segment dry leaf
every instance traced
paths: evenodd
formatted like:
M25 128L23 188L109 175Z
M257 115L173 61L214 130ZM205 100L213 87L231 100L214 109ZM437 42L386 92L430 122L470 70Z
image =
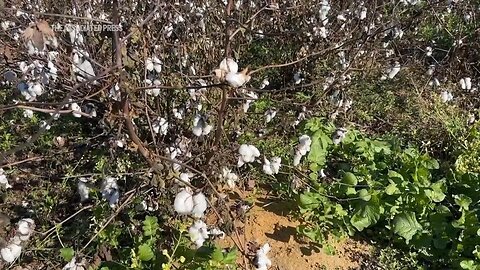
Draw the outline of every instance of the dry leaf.
M44 50L45 40L48 39L56 37L54 32L45 20L40 20L34 24L32 24L28 27L25 30L22 36L27 41L25 42L31 41L34 46L35 47L40 50Z
M54 37L55 35L54 31L52 29L47 22L43 20L39 20L36 24L37 27L39 31L45 35L47 37Z

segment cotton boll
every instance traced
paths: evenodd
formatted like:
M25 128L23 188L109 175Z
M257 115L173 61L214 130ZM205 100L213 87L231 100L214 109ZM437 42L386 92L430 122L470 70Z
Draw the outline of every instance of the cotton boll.
M72 115L77 118L80 118L82 115L78 112L81 112L81 110L80 106L76 103L71 103L70 108L71 111L72 109Z
M194 176L194 174L192 173L181 173L179 177L181 179L179 180L175 179L175 183L179 184L179 185L183 186L187 185L185 183L189 184L190 182L190 178Z
M120 193L119 192L119 188L117 184L117 179L113 177L106 177L102 183L101 189L102 197L109 201L109 203L110 207L114 208L118 202L119 200Z
M222 239L225 237L225 232L224 232L221 230L217 228L214 228L210 230L209 235L216 236L220 236L217 238Z
M266 157L264 160L263 170L265 174L269 175L273 175L278 173L281 165L281 158L279 157L273 157L271 163Z
M243 105L243 110L245 113L247 112L249 108L251 103L255 100L258 99L258 95L254 92L249 92L246 94L249 99L247 99L245 103Z
M395 62L395 64L390 70L388 73L388 78L392 79L393 78L394 78L399 71L400 71L401 67L399 63L397 62Z
M20 256L22 249L23 248L19 245L15 244L10 244L0 250L0 253L2 257L2 259L8 263L12 263L14 261Z
M442 102L446 103L447 102L451 101L453 99L453 95L448 91L444 90L446 91L442 91L440 95Z
M146 60L145 64L145 68L149 71L153 71L154 67L153 63L152 58L148 57Z
M17 235L14 237L18 237L17 244L18 242L19 241L26 241L29 239L35 228L35 224L33 220L29 218L24 218L19 221L17 225L18 226L17 231Z
M226 58L222 60L219 66L219 68L214 70L215 76L217 79L224 80L227 74L231 73L234 74L238 73L238 64L231 58Z
M78 64L73 63L74 67L74 71L78 74L77 79L80 82L82 82L89 78L96 76L92 65L88 60L80 61L79 59L80 63Z
M237 88L242 86L249 81L251 77L248 74L248 67L240 72L234 73L235 72L230 72L226 75L225 79L230 85L231 86Z
M156 134L160 133L162 135L166 135L168 131L168 128L169 124L166 119L162 118L158 118L152 125L153 130Z
M199 137L203 135L208 135L211 131L213 127L212 126L207 124L205 119L201 115L197 114L194 119L193 126L194 124L192 131L195 136Z
M429 46L427 46L425 52L426 50L426 55L427 57L431 57L432 55L432 51L433 51L431 47Z
M302 73L301 75L300 71L299 71L295 73L294 76L294 82L295 84L299 84L305 79L303 78L302 77Z
M259 88L260 89L264 89L267 85L268 87L269 83L268 79L264 79L261 83L261 84Z
M266 122L267 123L271 122L272 119L276 116L277 112L275 109L270 109L265 112Z
M347 129L343 128L338 128L333 136L333 142L336 146L337 145L345 138L347 131Z
M62 268L62 270L86 270L85 261L77 262L75 257L73 257L71 261Z
M191 214L194 207L194 203L192 194L189 189L185 188L180 191L176 196L174 202L174 209L177 213L185 215Z
M7 178L4 174L4 170L1 168L0 169L0 185L2 185L7 189L12 187L9 183Z
M35 96L40 96L43 92L43 88L41 84L37 83L34 84L30 86L32 87L29 87L29 91L33 94L30 95Z
M189 234L191 241L195 243L197 247L198 248L202 247L205 240L209 238L209 232L206 225L203 221L199 220L197 220L189 229Z
M331 8L328 2L328 0L323 0L321 6L319 13L320 13L320 20L322 21L323 25L326 25L328 22L327 16Z
M86 183L87 183L87 179L85 178L80 178L77 184L78 194L79 192L81 202L83 202L89 199L89 191L90 191Z
M33 116L33 111L29 109L24 109L23 112L23 117L28 118L32 118Z
M234 173L232 173L230 169L226 168L224 168L222 169L222 173L220 176L221 179L225 180L230 189L234 189L237 181L238 181L238 176Z
M227 73L231 72L233 73L237 73L238 71L238 64L231 58L224 58L220 64L220 69L224 70Z
M260 152L259 151L255 146L251 145L242 144L239 149L239 151L240 157L239 157L237 166L239 167L243 166L244 163L249 163L255 161L255 158L260 156Z
M32 219L28 218L24 219L21 219L18 223L18 227L17 231L21 234L26 235L30 234L35 226L34 222Z
M161 73L162 67L162 63L155 55L152 60L153 68L157 73Z
M266 270L272 265L271 261L268 257L267 254L270 250L271 248L269 244L267 243L257 250L255 259L256 269L259 270Z
M200 193L197 194L193 196L193 200L194 206L192 210L193 216L197 218L200 218L204 216L204 212L206 211L207 207L207 202L206 198L204 194L200 192Z
M470 90L472 86L471 82L471 78L469 77L464 77L466 78L462 78L459 83L460 83L461 89L466 90Z
M310 151L311 139L308 135L303 135L299 137L299 143L296 148L293 164L295 166L299 165L301 158L305 155Z

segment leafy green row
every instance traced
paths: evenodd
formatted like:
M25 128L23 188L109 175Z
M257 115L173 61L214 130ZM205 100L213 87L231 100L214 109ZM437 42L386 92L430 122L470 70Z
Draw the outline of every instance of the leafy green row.
M359 232L368 232L375 236L375 241L390 241L401 247L415 251L425 260L425 266L470 269L480 269L480 175L476 173L455 171L448 163L440 167L439 162L414 148L404 148L395 140L386 141L372 139L356 130L349 130L340 144L335 145L331 139L336 127L317 118L309 120L305 127L305 132L311 136L312 144L307 160L309 164L311 188L299 196L300 211L305 222L298 230L315 241L324 242L327 233L332 233L338 236L353 235ZM319 177L321 168L326 172L326 176Z

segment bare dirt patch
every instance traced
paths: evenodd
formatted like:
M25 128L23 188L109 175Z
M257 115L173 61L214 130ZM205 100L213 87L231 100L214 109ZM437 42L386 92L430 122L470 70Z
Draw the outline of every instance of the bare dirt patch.
M258 201L248 212L245 219L243 239L244 243L263 245L265 243L270 243L271 249L268 255L272 261L272 267L269 269L282 270L325 269L359 269L361 261L359 258L367 257L372 247L367 244L350 239L339 241L331 240L330 243L335 249L335 255L330 255L326 254L322 247L303 238L297 235L296 229L300 222L296 221L289 213L295 205L290 202L272 202L266 203L262 201ZM230 239L223 239L219 244L223 246L229 246L233 245ZM250 269L254 269L253 265L249 265Z

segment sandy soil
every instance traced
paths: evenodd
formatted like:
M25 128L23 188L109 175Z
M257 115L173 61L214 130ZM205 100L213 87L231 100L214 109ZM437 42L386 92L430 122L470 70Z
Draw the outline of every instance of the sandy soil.
M367 255L371 249L369 245L349 239L344 241L331 241L331 245L335 248L335 255L327 255L319 246L312 243L308 243L307 239L300 239L296 233L296 228L300 223L289 216L289 211L296 205L289 205L284 202L262 200L256 203L247 213L245 219L245 223L236 224L240 232L244 245L262 245L265 243L270 243L271 249L268 255L272 261L272 267L268 269L281 270L334 269L359 269L358 255ZM232 246L232 239L219 240L220 246ZM242 258L238 258L243 264L246 269L255 269L251 264L245 267L246 259L242 262Z

